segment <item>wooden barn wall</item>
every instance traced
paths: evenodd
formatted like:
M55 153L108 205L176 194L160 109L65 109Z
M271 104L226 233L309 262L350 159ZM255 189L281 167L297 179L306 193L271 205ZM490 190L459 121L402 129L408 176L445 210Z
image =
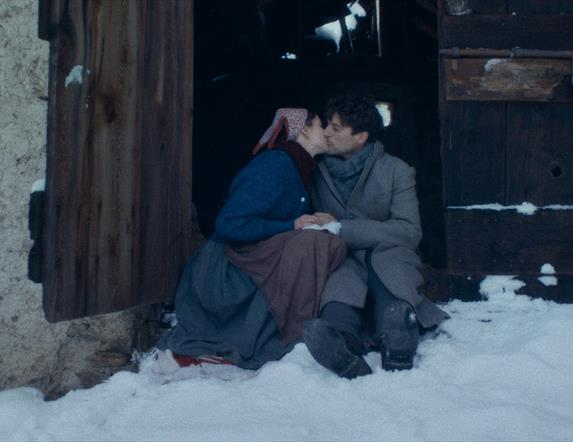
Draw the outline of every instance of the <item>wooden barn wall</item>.
M452 275L514 274L521 275L537 275L543 263L551 263L563 281L573 281L573 210L542 209L531 215L520 214L513 210L500 212L477 210L459 210L452 207L494 203L516 205L526 201L541 207L557 204L573 206L573 87L571 83L571 59L513 60L513 71L520 70L523 86L507 80L516 90L508 90L490 78L497 70L484 67L490 57L479 60L441 55L441 96L442 154L444 169L444 201L447 211L448 272ZM516 0L498 1L476 0L441 0L440 5L440 48L507 49L515 48L573 51L573 2L566 0ZM462 15L448 15L451 5L469 7L469 13Z
M45 246L42 267L45 312L49 321L57 321L123 309L135 305L160 301L172 297L181 269L188 256L191 226L192 52L193 2L170 0L80 1L40 0L39 37L50 40L50 67L47 156L46 207L44 226ZM78 71L80 82L71 81L70 73L75 66L83 66L83 73Z
M503 48L512 48L518 46L523 48L548 49L571 49L573 41L573 21L567 15L573 14L573 2L567 0L441 0L442 4L441 10L443 14L440 21L440 47ZM464 15L448 15L449 3L465 5L471 13Z

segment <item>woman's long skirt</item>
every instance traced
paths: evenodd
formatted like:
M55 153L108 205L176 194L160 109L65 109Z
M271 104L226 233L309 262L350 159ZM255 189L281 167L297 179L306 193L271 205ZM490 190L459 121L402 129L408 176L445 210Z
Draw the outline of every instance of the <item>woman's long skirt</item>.
M189 356L218 355L242 368L257 369L267 362L279 359L291 350L294 343L283 344L279 330L263 295L249 276L230 263L225 254L225 244L209 240L186 267L176 294L176 305L177 325L163 336L157 345L159 349L171 349L174 353Z

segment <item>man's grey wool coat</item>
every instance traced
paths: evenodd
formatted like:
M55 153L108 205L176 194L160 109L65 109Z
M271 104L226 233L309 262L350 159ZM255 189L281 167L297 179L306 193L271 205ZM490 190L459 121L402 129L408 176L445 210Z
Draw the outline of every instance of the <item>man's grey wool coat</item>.
M371 260L373 268L385 286L397 297L406 301L415 308L420 325L430 328L449 316L420 293L417 288L424 282L420 272L421 262L416 251L422 236L414 169L401 160L385 152L382 144L376 141L372 154L367 161L358 181L346 205L342 200L325 165L321 162L314 174L310 195L312 207L317 211L331 213L341 224L340 236L348 245L348 254L342 265L330 276L323 293L321 305L335 300L359 308L364 306L368 289L367 282L366 251L372 250Z

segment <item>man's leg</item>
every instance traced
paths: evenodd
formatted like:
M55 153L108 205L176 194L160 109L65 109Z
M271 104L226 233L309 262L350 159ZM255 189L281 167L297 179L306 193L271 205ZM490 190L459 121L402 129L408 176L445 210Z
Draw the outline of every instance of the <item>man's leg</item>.
M345 303L333 301L326 304L320 313L319 317L324 319L334 326L338 331L359 336L361 325L361 315L359 309L353 307Z
M373 268L368 253L367 257L368 275L367 283L370 292L374 298L374 317L375 333L380 339L380 348L382 360L382 367L386 370L396 370L411 369L413 365L413 358L417 349L419 338L419 330L413 308L406 302L395 297L384 285L377 275Z
M342 377L349 379L373 373L371 369L361 356L362 346L359 338L361 322L360 314L358 310L346 304L339 302L330 302L324 306L319 317L309 321L304 325L303 336L304 340L311 354L317 362Z

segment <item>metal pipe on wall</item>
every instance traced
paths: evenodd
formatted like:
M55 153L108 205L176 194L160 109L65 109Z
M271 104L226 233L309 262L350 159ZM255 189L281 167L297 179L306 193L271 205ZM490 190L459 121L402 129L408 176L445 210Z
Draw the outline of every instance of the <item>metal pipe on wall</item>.
M380 22L381 24L381 0L376 0L375 6L376 26L377 40L377 44L378 56L381 57L382 55L382 44L381 27Z

